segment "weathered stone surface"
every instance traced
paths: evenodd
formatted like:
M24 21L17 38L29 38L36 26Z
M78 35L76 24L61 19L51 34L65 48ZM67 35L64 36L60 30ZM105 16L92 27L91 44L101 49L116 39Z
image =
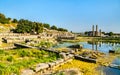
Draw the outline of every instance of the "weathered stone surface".
M50 62L49 64L48 62L49 67L51 67L55 66L55 63L54 62Z
M68 54L69 59L70 58L74 57L74 55L72 54Z
M68 51L72 54L74 54L76 52L73 50Z
M37 65L35 69L35 72L37 72L41 70L45 69L49 67L49 65L45 63L41 63Z
M61 63L64 62L64 59L59 59L60 64Z
M64 61L63 59L60 59L53 62L57 63L55 64L58 65Z
M61 73L64 75L82 75L84 74L80 71L78 70L80 69L74 68L70 68L72 69L68 69L62 70L60 71L55 73L55 75L59 75Z
M68 69L64 71L64 74L67 75L83 75L82 72L81 72L77 69L71 68L73 69Z
M60 53L59 55L64 59L65 57L66 59L66 53Z
M21 73L21 75L32 75L36 73L34 71L30 69L25 69L27 70L23 70Z
M0 47L2 43L2 39L0 37Z

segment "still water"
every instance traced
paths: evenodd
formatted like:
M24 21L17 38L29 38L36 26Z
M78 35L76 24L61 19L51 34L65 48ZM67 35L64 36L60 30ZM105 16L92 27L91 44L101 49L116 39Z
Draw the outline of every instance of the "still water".
M111 50L115 49L119 47L120 49L120 44L116 43L100 43L102 42L96 43L82 42L78 42L78 44L84 45L83 46L83 48L94 50L97 50L106 54L109 55L109 50ZM105 75L120 75L120 70L118 69L116 69L108 67L100 67L99 70L100 68L100 72L101 70L104 74ZM76 43L68 43L64 42L66 43L62 43L54 47L54 48L58 48L67 47L71 45L76 44ZM115 57L117 58L111 63L113 64L120 65L120 56Z

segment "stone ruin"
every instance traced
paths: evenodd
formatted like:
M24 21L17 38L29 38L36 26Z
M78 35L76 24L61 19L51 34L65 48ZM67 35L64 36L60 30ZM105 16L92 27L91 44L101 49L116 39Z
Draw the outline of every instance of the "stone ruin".
M21 72L21 75L33 75L38 72L40 72L42 74L46 72L47 70L57 67L61 65L63 65L68 62L72 61L72 59L74 56L70 54L62 53L60 53L61 57L62 58L57 59L56 61L45 63L40 63L36 65L35 66L30 68L31 69L26 69Z

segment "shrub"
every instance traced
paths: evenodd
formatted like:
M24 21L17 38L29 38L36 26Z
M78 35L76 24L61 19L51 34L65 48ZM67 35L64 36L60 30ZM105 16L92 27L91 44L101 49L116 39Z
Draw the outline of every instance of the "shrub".
M13 56L9 56L8 58L7 56L7 61L12 62L14 60Z
M0 54L4 54L5 53L4 50L0 50Z

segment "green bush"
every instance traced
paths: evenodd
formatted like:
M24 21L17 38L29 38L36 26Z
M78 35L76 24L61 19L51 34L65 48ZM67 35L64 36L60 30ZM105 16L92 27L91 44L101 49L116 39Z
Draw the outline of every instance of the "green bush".
M12 62L14 60L13 56L8 56L7 59L7 61Z
M5 53L4 50L0 50L0 54L4 54Z

